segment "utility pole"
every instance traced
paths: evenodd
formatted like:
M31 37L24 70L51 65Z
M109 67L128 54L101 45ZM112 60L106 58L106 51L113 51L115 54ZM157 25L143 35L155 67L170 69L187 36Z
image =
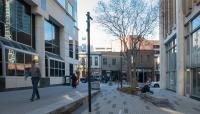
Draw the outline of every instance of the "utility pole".
M88 48L88 96L89 108L89 112L91 112L91 83L90 68L90 20L93 20L91 16L90 17L90 12L87 12L86 17L87 15L87 22L86 20L87 24L87 28L86 32L87 30L88 42L88 46L87 44Z

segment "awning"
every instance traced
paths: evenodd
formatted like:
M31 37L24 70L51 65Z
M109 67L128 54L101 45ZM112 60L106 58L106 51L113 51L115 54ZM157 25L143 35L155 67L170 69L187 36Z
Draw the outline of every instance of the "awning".
M64 62L64 61L59 55L55 54L45 51L45 55L46 55L48 59L56 60L59 61Z
M0 35L0 44L5 46L5 47L14 49L15 50L24 51L28 53L36 54L35 48L34 50L32 47L19 43L15 41L10 40L4 37L1 37Z

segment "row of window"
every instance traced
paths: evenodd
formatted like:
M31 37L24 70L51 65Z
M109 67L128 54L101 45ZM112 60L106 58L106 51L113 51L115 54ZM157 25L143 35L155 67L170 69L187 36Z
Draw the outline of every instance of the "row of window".
M65 64L66 63L55 60L51 60L50 58L50 65L48 65L48 61L46 57L45 65L46 63L46 76L49 76L48 71L49 69L50 71L50 76L53 77L61 77L65 75Z
M107 62L107 58L103 58L103 65L107 65L108 61ZM116 65L116 58L113 58L112 61L112 65Z
M6 70L6 75L9 76L22 76L26 75L27 71L28 73L31 67L31 62L34 56L34 55L27 54L20 52L10 49L5 49Z
M31 21L31 7L25 3L21 1L16 0L6 1L7 5L5 4L5 0L0 0L0 35L4 37L4 36L13 40L27 45L32 46L32 42Z

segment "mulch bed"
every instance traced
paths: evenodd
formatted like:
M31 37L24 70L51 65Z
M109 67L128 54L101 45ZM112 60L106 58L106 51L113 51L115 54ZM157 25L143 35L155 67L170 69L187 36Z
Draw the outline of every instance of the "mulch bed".
M133 95L137 95L140 91L140 89L136 88L128 87L125 87L121 88L117 88L118 91L129 94Z

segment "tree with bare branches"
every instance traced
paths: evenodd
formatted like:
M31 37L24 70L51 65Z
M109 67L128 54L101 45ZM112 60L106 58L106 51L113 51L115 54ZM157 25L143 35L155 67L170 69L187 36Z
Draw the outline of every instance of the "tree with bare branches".
M123 55L125 59L126 57L127 67L127 77L128 75L130 81L131 87L136 87L137 85L136 72L136 58L139 53L141 42L146 39L145 38L153 32L157 24L158 20L159 9L157 0L100 0L96 9L97 16L96 17L96 22L103 26L103 27L106 31L119 39L122 43Z

